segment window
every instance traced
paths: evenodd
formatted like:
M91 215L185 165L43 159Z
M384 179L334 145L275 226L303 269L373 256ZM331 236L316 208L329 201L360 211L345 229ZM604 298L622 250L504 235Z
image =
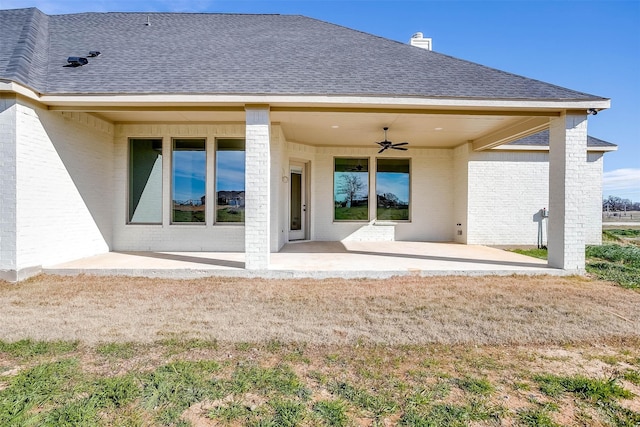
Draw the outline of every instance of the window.
M128 223L158 224L162 223L162 139L129 139L129 190Z
M205 223L206 158L205 139L173 139L172 162L172 223Z
M410 191L410 170L409 159L377 159L376 178L377 212L377 220L405 221L409 221Z
M368 159L364 158L334 158L334 219L337 221L367 221L369 217L369 205L368 201L369 187L369 178Z
M216 209L216 222L221 223L244 223L245 219L245 140L241 139L218 139L216 150L216 178L215 183L217 204Z

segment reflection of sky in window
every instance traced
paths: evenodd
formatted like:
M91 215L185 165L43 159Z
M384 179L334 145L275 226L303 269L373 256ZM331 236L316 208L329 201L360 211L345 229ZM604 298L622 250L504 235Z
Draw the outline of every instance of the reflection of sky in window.
M205 194L206 164L206 155L205 151L173 151L173 200L182 201L186 201L190 200L199 201Z
M217 151L216 156L216 191L245 191L245 151Z
M409 174L405 173L385 172L378 172L376 175L376 194L388 193L392 193L398 197L399 201L406 203L409 201Z
M362 188L356 195L355 199L365 199L368 195L368 172L334 172L334 200L339 201L344 201L348 199L348 195L339 191L342 186L343 181L342 177L345 176L354 175L358 176L363 184Z

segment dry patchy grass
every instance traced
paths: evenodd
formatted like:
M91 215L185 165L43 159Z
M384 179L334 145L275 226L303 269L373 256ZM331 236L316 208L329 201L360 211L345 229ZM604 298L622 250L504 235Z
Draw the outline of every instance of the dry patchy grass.
M496 345L534 343L564 343L601 340L616 337L640 337L640 294L605 283L578 277L561 278L548 276L395 278L386 280L279 280L214 278L191 280L172 280L118 277L75 277L39 276L18 284L0 284L0 305L3 309L0 340L12 341L27 338L39 340L77 340L91 344L102 342L128 342L149 343L172 336L241 343L274 341L316 344L349 344L364 342L394 345L419 344L463 344Z

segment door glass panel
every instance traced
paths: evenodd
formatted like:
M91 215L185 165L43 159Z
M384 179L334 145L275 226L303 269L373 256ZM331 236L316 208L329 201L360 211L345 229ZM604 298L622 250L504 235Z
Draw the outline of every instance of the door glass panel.
M301 222L302 214L302 175L299 173L291 172L290 185L291 183L291 199L290 230L301 230L302 226L302 220Z

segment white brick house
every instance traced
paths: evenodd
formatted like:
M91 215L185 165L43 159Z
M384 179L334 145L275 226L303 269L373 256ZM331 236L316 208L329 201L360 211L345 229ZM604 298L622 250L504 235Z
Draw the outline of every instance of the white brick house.
M291 240L376 240L454 241L467 244L508 245L549 244L549 265L571 271L584 270L584 244L600 242L602 155L616 146L587 136L587 117L610 106L608 99L505 73L423 49L425 38L406 45L301 16L204 14L95 13L48 16L35 9L0 10L0 253L0 279L17 280L38 272L44 266L111 251L245 251L247 270L268 269L270 255ZM408 150L381 149L387 138ZM88 57L88 64L73 66L68 57Z

